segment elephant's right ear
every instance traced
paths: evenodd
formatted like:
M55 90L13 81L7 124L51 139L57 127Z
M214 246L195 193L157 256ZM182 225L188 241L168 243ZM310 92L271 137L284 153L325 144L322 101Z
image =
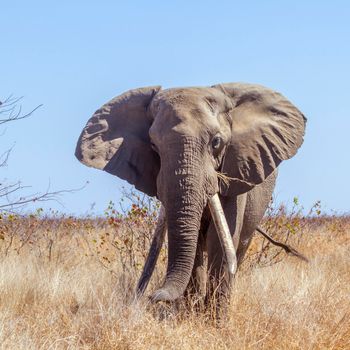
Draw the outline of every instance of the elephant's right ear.
M231 140L226 152L221 171L226 174L232 179L229 188L222 189L222 193L227 193L240 191L245 192L264 181L277 167L281 162L294 156L302 143L305 129L306 119L302 113L289 101L285 97L278 93L262 86L242 83L230 83L213 86L230 98L233 108L230 112L232 120L232 129Z
M88 166L104 170L125 180L134 185L139 190L151 196L155 196L157 192L156 187L156 180L160 165L159 156L152 150L149 135L149 129L153 120L147 114L147 107L151 102L156 93L160 90L160 86L148 87L131 90L113 99L105 104L94 113L83 130L77 143L75 154L79 161Z

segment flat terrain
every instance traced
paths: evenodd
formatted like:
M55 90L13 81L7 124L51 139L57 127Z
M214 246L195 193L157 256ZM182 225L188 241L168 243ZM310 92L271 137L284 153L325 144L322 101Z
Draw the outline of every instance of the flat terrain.
M155 215L135 205L130 213L121 219L111 208L105 219L81 219L65 217L50 218L39 215L23 218L11 215L1 216L0 224L0 349L266 349L350 349L350 219L346 217L324 217L308 218L282 215L266 219L265 226L274 237L285 240L289 233L288 242L308 257L310 261L306 263L266 244L260 236L255 237L247 258L236 278L227 322L219 326L212 321L208 314L198 314L182 310L160 321L160 310L144 302L133 302L133 293L147 249ZM166 260L165 248L147 293L160 284Z

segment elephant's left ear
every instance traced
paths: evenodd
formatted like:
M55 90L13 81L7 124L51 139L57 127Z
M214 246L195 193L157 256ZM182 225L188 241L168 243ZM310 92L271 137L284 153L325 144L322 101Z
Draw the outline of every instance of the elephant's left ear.
M224 194L235 192L245 192L266 179L277 167L281 162L294 156L302 143L305 129L306 119L298 109L282 95L263 86L239 83L218 84L212 87L220 90L231 99L234 107L231 111L232 121L232 136L230 144L227 148L222 169L222 172L232 178L229 188L223 190Z

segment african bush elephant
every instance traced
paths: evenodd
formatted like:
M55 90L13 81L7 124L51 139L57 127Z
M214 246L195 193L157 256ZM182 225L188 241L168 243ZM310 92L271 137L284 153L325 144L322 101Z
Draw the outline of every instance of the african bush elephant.
M152 294L152 301L173 301L184 295L185 291L192 290L205 294L207 290L212 293L224 275L232 278L247 249L253 234L264 214L272 195L277 174L277 167L281 162L294 156L303 141L306 120L302 113L282 95L263 86L241 83L229 83L205 87L193 87L162 89L158 86L131 90L111 100L96 111L83 130L77 144L76 157L85 165L104 170L127 181L149 196L157 196L163 207L151 253L139 285L139 290L143 291L155 262L166 228L168 233L168 261L166 277L162 286ZM229 282L219 283L223 295L228 295ZM202 256L207 250L207 264ZM209 288L205 288L208 280Z

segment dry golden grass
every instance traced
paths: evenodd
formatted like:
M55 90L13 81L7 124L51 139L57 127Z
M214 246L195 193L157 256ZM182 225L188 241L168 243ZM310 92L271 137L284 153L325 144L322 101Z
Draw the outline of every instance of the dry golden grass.
M133 293L148 240L139 238L148 235L153 223L141 215L129 220L82 220L71 218L63 218L54 220L33 218L3 218L0 222L0 349L254 349L350 349L350 265L349 244L350 222L349 218L327 218L305 219L300 230L289 240L311 260L309 264L281 254L274 258L275 248L264 249L263 257L259 252L263 243L259 235L254 239L249 255L236 278L227 322L218 327L206 315L184 312L161 321L156 317L155 307L133 301ZM163 251L160 267L152 281L151 288L160 283L164 260Z

